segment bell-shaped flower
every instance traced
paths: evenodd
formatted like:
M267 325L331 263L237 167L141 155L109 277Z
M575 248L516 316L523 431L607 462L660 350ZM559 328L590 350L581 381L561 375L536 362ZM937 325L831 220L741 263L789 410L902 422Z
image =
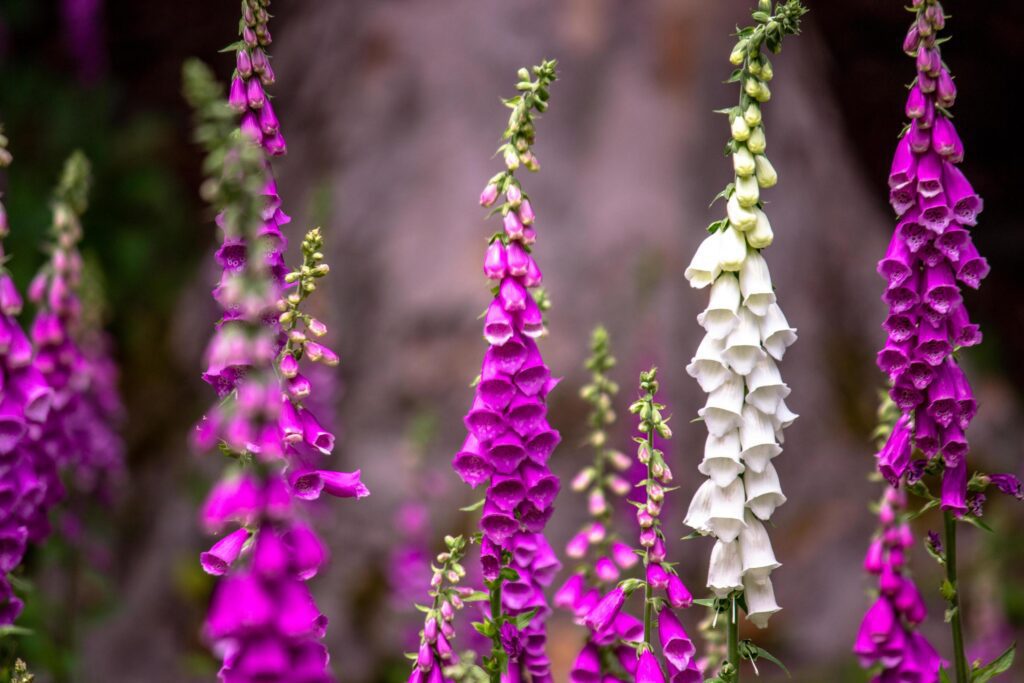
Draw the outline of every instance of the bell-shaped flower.
M756 578L751 575L745 575L743 581L744 597L747 607L746 618L760 628L765 628L770 617L781 609L776 601L772 584L770 578Z
M209 574L217 576L224 575L238 557L249 538L250 534L249 530L245 528L240 528L218 541L207 551L200 555L200 560L203 570Z
M739 431L741 450L740 457L748 471L763 472L771 460L783 451L777 442L776 430L769 417L762 413L754 407L748 404L743 408Z
M697 318L698 323L706 330L708 335L714 339L721 340L725 339L738 323L737 314L739 310L741 301L740 282L733 273L723 273L715 281L712 287L708 306Z
M725 345L722 355L727 364L738 374L745 375L751 371L758 360L766 354L761 346L761 338L758 319L754 313L746 307L742 307L739 311L739 321L737 326L725 340Z
M917 158L910 146L910 141L908 136L904 136L900 141L894 156L889 176L889 184L890 188L895 188L903 186L913 181L916 176Z
M756 205L759 200L759 185L756 178L752 176L737 176L735 179L735 192L734 196L741 208L749 210Z
M740 288L743 299L743 305L748 308L757 316L764 316L767 312L768 307L776 301L774 289L772 285L767 263L758 250L750 250L740 270Z
M706 237L698 247L689 265L685 270L684 275L692 287L699 289L712 284L721 272L719 249L719 238L716 232Z
M973 226L977 224L977 217L983 208L983 200L974 190L962 172L953 164L947 162L943 163L943 184L948 202L952 208L956 221L962 225Z
M711 502L712 492L718 486L708 478L698 489L691 500L687 513L683 521L689 527L702 534L710 533L709 523L711 511Z
M774 238L774 234L767 216L761 209L755 209L756 222L753 228L746 233L747 242L752 249L763 249L771 245Z
M773 570L781 566L774 555L769 536L762 522L748 510L745 517L746 526L741 532L738 540L742 562L742 569L744 576L750 576L755 579L767 578Z
M706 476L719 487L727 486L733 482L739 474L744 473L745 467L740 458L741 447L739 434L737 430L733 430L720 437L709 434L706 441L703 460L698 467L698 471Z
M722 271L736 272L740 270L748 252L746 240L742 232L730 226L717 232L719 243L719 263ZM753 222L749 226L753 228Z
M917 192L924 197L933 197L943 191L943 166L945 162L935 152L930 152L921 156L918 162L917 175Z
M696 648L672 609L663 608L658 615L658 634L664 657L671 665L679 669L685 669L696 652Z
M745 525L744 516L744 480L737 479L724 488L714 485L711 489L709 512L709 516L707 524L713 534L722 541L729 542L735 540Z
M665 675L657 658L653 652L648 649L640 655L634 683L666 683Z
M772 304L767 307L764 316L759 319L759 331L762 343L765 349L770 356L778 361L782 360L788 347L796 341L797 337L795 328L791 328L780 307L776 304Z
M690 363L686 367L687 373L696 380L705 393L709 393L721 387L733 374L729 369L722 357L722 352L724 348L724 341L716 339L709 335L705 335Z
M762 154L755 156L756 176L759 186L766 189L775 186L778 180L777 173L768 158Z
M990 268L986 259L981 257L973 243L969 241L962 247L960 260L957 266L956 278L973 289L978 289L981 281L989 274Z
M622 609L626 599L625 593L621 587L616 587L601 599L593 609L584 618L584 624L596 632L606 631L612 625Z
M775 413L769 416L776 433L776 437L781 444L784 440L782 434L783 430L791 426L799 416L799 415L791 411L782 399L776 409Z
M729 542L718 540L712 549L708 574L707 587L712 590L718 598L724 598L732 592L743 588L742 567L739 544L737 541Z
M743 146L739 146L733 154L732 158L735 174L740 177L748 177L755 173L756 166L754 157L747 148Z
M777 472L772 464L768 463L762 472L749 471L744 476L746 503L755 516L762 520L768 520L777 507L785 503L786 498L782 491Z
M730 226L741 233L751 230L756 226L757 216L751 204L750 208L742 206L739 197L735 193L728 199L726 207ZM751 178L752 185L756 188L756 180Z
M780 372L772 359L766 356L759 360L746 378L747 394L745 401L764 413L770 415L775 413L780 402L790 394L790 388L782 381Z
M489 306L485 316L483 332L485 338L489 344L500 346L512 338L514 331L514 322L512 316L507 312L498 299L494 299Z
M734 429L740 424L744 402L743 392L744 388L743 378L732 373L724 383L709 394L705 406L697 412L704 420L709 432L717 436L722 436Z

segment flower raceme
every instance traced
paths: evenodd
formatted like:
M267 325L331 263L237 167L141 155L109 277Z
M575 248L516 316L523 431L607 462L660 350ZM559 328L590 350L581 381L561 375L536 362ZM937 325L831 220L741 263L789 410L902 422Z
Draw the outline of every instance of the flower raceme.
M782 451L783 432L797 417L784 402L790 391L776 366L797 336L779 306L763 250L773 242L774 234L760 198L761 190L774 186L778 177L767 158L761 106L770 99L771 64L761 50L764 45L777 52L782 36L798 32L799 18L805 11L796 1L777 6L776 15L770 16L771 2L754 15L757 25L743 30L730 59L737 68L731 80L742 85L739 105L728 110L734 178L721 195L726 201L726 218L712 224L709 235L698 248L685 274L692 287L710 290L709 305L697 318L706 334L686 370L709 396L699 413L708 431L700 472L708 477L693 497L684 522L700 534L714 536L707 586L721 599L743 592L748 618L761 628L778 609L769 575L778 565L765 526L778 506L786 502L773 461Z
M537 683L551 679L544 620L550 610L543 592L561 566L543 533L560 485L546 464L561 436L547 423L547 394L556 385L535 341L545 332L543 310L547 304L540 286L543 276L532 252L537 237L536 217L529 198L514 173L521 165L533 171L540 167L531 149L535 137L534 112L546 111L550 84L556 79L554 61L518 71L520 95L504 102L512 111L500 152L506 168L490 179L480 197L480 204L502 215L503 230L493 236L485 253L483 272L493 283L493 298L484 316L483 335L489 345L477 383L473 404L464 421L469 434L453 461L453 469L472 487L487 484L480 523L483 536L481 551L483 576L493 596L500 595L500 605L492 599L492 616L485 626L495 645L492 655L485 665L493 679L506 669L511 678L526 673ZM512 618L533 613L518 639L502 626ZM509 651L507 644L523 643Z
M314 390L302 366L309 361L335 366L338 355L316 340L326 334L326 326L302 310L302 304L329 270L323 262L323 240L318 229L310 231L302 242L303 266L277 277L274 261L266 258L281 242L265 231L266 215L277 213L276 199L264 193L269 170L264 150L237 130L235 114L222 102L220 90L207 69L196 62L185 67L186 92L198 115L197 138L206 146L213 177L207 185L225 241L236 257L228 264L215 294L224 311L208 350L209 367L217 370L220 399L197 429L196 445L205 452L216 446L235 461L209 495L200 516L207 530L224 535L199 559L206 572L223 577L214 593L204 632L223 659L220 679L229 682L331 682L323 639L327 620L318 610L306 585L327 559L327 550L304 518L303 503L327 495L357 499L369 494L358 474L324 470L320 462L333 451L334 437L304 404Z

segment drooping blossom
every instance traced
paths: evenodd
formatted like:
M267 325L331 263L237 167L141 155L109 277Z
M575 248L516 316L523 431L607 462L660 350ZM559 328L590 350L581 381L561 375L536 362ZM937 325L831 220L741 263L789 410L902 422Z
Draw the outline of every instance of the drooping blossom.
M269 155L278 156L286 153L287 147L269 95L265 89L275 82L275 76L268 51L272 38L268 27L270 0L242 0L242 18L239 25L240 39L235 45L236 67L231 80L229 95L229 105L241 114L241 130L262 146Z
M692 287L710 290L709 303L697 320L707 333L686 370L709 396L699 414L708 432L699 471L708 477L693 497L684 522L700 534L714 537L707 584L718 599L736 599L742 592L748 619L762 629L778 609L770 576L778 566L767 531L774 510L786 501L773 460L782 453L783 432L797 417L785 404L790 392L777 366L797 336L781 310L763 252L773 241L773 232L761 199L761 190L775 185L778 177L767 157L761 106L770 99L769 83L774 75L763 46L777 52L783 36L799 32L799 19L806 10L794 0L775 7L775 15L741 31L729 60L737 67L734 79L741 87L739 104L728 110L731 135L729 143L734 179L721 195L725 200L727 217L710 225L710 234L698 248L685 274Z
M608 430L616 419L613 403L619 387L607 374L615 365L616 359L611 354L608 334L603 327L597 327L591 338L591 355L586 362L592 381L581 389L581 397L592 406L587 420L590 431L588 442L594 450L594 460L573 478L572 489L586 496L589 519L566 545L565 554L578 564L554 596L554 605L572 612L578 624L582 623L604 594L609 592L627 572L638 565L639 558L630 545L624 542L616 529L615 513L617 505L632 489L632 484L622 475L632 464L630 457L610 446ZM635 650L622 642L635 639L642 630L640 619L621 613L605 631L588 630L587 638L570 674L571 683L582 683L595 680L616 681L615 674L635 670Z
M484 207L495 206L501 194L505 200L493 210L503 216L503 231L492 237L484 258L483 272L494 284L494 296L484 316L483 335L488 344L471 409L465 417L468 436L453 460L454 471L470 486L487 485L480 524L483 535L481 554L483 576L491 591L501 593L501 608L491 615L493 647L509 659L508 676L528 676L536 683L552 680L547 653L545 619L550 611L544 592L561 565L542 532L551 514L560 483L546 464L561 436L547 423L547 395L557 382L544 362L536 340L545 332L542 274L532 253L537 236L535 211L514 172L522 165L533 171L540 167L531 149L535 137L534 112L546 111L549 85L556 79L554 61L518 73L520 95L506 101L511 113L504 143L498 150L507 168L490 179L479 199ZM519 615L532 613L532 617L515 640L500 637L502 624ZM513 642L522 642L522 652L508 653L505 646ZM501 577L502 568L510 569L514 580Z
M656 447L655 435L667 440L671 435L668 420L662 413L666 406L655 401L659 386L656 368L640 374L640 398L630 406L630 412L638 416L637 459L646 469L646 477L641 483L645 497L636 505L640 547L636 554L642 561L643 578L625 578L597 601L582 620L591 630L591 638L578 658L569 679L576 683L599 680L608 682L633 680L654 683L698 683L703 680L695 658L696 648L675 613L676 609L689 607L694 600L667 557L666 537L660 519L667 487L671 486L672 474L661 450ZM643 620L624 612L628 596L642 588L644 596ZM656 652L656 641L660 646L660 657Z
M214 376L220 398L197 428L195 440L200 451L209 452L215 447L235 460L207 497L200 519L208 530L223 536L199 559L205 571L222 578L215 590L203 633L222 659L221 680L232 682L332 681L323 640L327 622L314 603L307 584L327 559L327 550L305 519L304 504L325 495L357 499L369 494L358 474L324 469L323 458L333 452L334 436L305 405L314 389L302 367L310 362L337 365L338 355L316 340L327 332L325 325L302 310L302 304L329 270L323 260L321 231L312 229L302 242L303 265L280 276L265 255L280 247L280 238L266 231L266 217L279 211L279 200L265 192L270 167L264 150L237 129L237 118L223 102L220 89L206 67L194 61L185 67L186 93L197 112L197 138L208 150L208 196L216 208L224 242L218 255L224 270L214 295L224 310L207 351L207 378Z

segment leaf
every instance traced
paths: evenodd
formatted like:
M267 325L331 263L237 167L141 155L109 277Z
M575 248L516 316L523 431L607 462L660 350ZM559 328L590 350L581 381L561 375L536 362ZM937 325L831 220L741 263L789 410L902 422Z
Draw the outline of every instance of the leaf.
M692 604L700 605L709 608L714 608L715 606L716 600L712 598L702 598L700 599L694 599Z
M940 592L944 599L950 602L954 600L957 594L957 591L953 584L947 579L944 579L940 587Z
M514 619L516 627L521 630L530 624L537 612L536 608L525 613L517 615Z
M907 522L913 520L919 517L925 513L939 506L940 502L939 499L933 499L928 501L917 510L906 515Z
M17 625L5 625L0 627L0 637L13 636L28 636L33 634L33 630Z
M463 602L480 602L489 600L489 596L488 593L481 591L475 591L469 594L461 596Z
M780 668L786 673L787 677L792 677L789 671L779 659L763 648L762 648L751 641L747 640L741 643L741 655L753 661L760 658L764 659L774 664Z
M1008 671L1014 660L1015 652L1015 643L1013 643L998 657L988 664L973 671L971 678L971 683L985 683L1001 673Z
M980 529L993 534L995 533L994 529L975 515L970 514L966 514L962 516L960 521L965 522Z
M945 669L940 669L940 679L941 683L951 683L948 673Z
M485 503L485 499L481 499L468 506L460 508L460 511L465 512L473 512L478 510L482 508Z

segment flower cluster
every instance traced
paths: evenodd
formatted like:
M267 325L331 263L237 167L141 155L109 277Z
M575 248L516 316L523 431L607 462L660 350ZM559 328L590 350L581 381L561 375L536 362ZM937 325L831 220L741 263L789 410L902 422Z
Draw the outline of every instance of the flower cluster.
M531 148L535 138L534 113L546 111L550 85L556 78L554 60L533 67L533 77L525 68L518 71L520 95L504 102L512 111L500 151L507 168L490 179L481 195L480 203L503 216L503 230L492 236L484 260L484 274L495 283L492 300L484 317L483 335L490 346L485 355L472 407L464 419L469 434L453 461L454 470L470 486L488 485L481 518L483 575L493 592L502 596L490 628L496 650L486 665L492 673L506 669L506 661L515 664L508 670L527 672L534 681L551 680L544 621L549 609L543 592L560 566L543 533L560 485L546 464L561 437L546 421L546 399L555 382L534 341L546 331L542 310L547 304L542 290L532 291L542 283L542 273L531 253L536 238L534 209L514 173L522 165L533 171L540 168ZM512 617L533 612L534 616L516 638L498 638L505 632L502 614ZM495 206L502 193L505 201Z
M47 510L61 495L60 482L52 460L38 457L36 449L26 446L27 432L41 432L52 404L53 391L35 365L32 343L17 320L23 301L10 275L4 267L3 240L9 232L6 211L0 201L0 626L11 625L22 611L23 603L14 593L7 576L21 563L29 541L41 538L48 531ZM7 167L11 161L6 138L0 129L0 167Z
M208 198L220 212L217 218L226 241L237 245L238 261L225 271L217 292L225 313L207 350L210 368L234 368L230 383L219 385L224 395L197 429L197 444L204 452L215 446L237 461L210 493L201 516L208 530L225 535L199 558L207 573L225 577L215 591L204 631L223 659L222 681L285 681L324 682L333 680L327 669L328 655L322 641L327 621L316 607L306 583L326 560L326 549L303 518L302 502L316 499L323 493L353 499L369 494L356 473L319 470L319 462L333 451L334 437L303 404L313 389L300 367L303 361L337 364L336 354L315 340L327 333L325 324L303 312L300 306L330 269L323 262L323 241L318 229L309 232L302 243L303 265L282 278L286 286L280 287L264 254L276 244L263 230L268 200L264 193L266 165L264 152L236 129L235 114L222 102L220 89L204 66L194 61L185 67L186 93L198 113L197 139L208 148L207 169L214 175L206 186Z
M927 611L921 595L909 572L909 554L913 541L913 535L904 514L907 506L906 493L887 485L878 507L879 529L868 548L864 561L864 569L878 581L878 596L862 621L854 648L864 667L876 667L878 673L872 681L911 680L921 683L936 683L939 679L939 670L944 663L929 642L916 628L926 617ZM886 440L899 418L899 409L886 397L879 410L880 424L875 436L882 440Z
M742 590L748 618L761 628L777 610L770 574L778 566L764 524L785 500L772 460L781 453L782 431L798 417L788 409L784 400L790 393L776 365L797 337L780 309L762 250L772 244L773 234L760 198L760 190L775 185L778 178L765 154L766 141L760 106L770 99L771 64L762 52L763 45L777 52L782 36L798 32L800 17L805 11L795 0L779 6L775 15L768 15L771 3L754 14L757 26L741 30L730 60L737 68L730 80L742 86L739 105L727 110L732 136L728 144L736 177L720 195L727 200L727 218L713 223L685 273L693 288L711 287L710 302L697 320L707 332L687 370L709 396L699 413L709 433L699 471L710 478L695 493L684 522L699 533L717 538L711 557L708 585L720 599Z
M270 0L242 0L241 7L242 16L239 23L240 40L233 45L236 56L236 67L229 90L229 105L242 114L241 130L262 146L268 154L275 156L286 154L287 147L276 116L265 88L274 83L275 78L267 50L272 41L268 25Z
M919 0L915 4L915 17L904 42L905 51L916 58L917 76L908 95L905 112L911 121L900 138L889 175L890 201L899 218L885 257L878 263L878 272L888 283L883 299L890 308L884 325L888 340L876 359L880 368L890 376L892 397L904 415L878 456L879 470L895 487L910 466L912 443L930 459L941 453L943 461L942 508L960 515L967 511L966 430L978 408L969 383L953 352L980 343L982 337L977 325L972 323L962 302L960 283L976 289L990 269L972 242L968 228L975 225L983 203L957 166L965 154L949 113L956 99L956 85L941 58L938 34L946 23L942 8L935 0Z
M640 398L630 406L630 412L639 416L637 458L647 468L647 476L639 485L644 487L645 500L636 504L641 558L645 572L644 579L624 579L588 612L583 621L593 632L594 643L587 646L574 665L572 681L626 681L631 679L641 683L695 683L703 680L695 659L695 647L673 610L692 605L693 598L666 558L667 552L660 516L672 475L662 453L654 444L655 433L665 440L671 437L668 418L662 415L663 405L654 401L659 385L653 368L640 374ZM621 612L628 597L640 588L644 589L644 617L641 623ZM597 646L603 642L615 643L616 639L636 645L602 655ZM654 651L655 615L664 667ZM610 663L619 663L623 669L606 676L601 670ZM664 591L664 597L654 595L656 590Z
M452 646L456 633L454 622L456 612L462 609L466 601L484 599L485 595L456 585L467 575L462 563L468 544L462 536L445 536L445 542L447 550L439 554L436 559L438 566L433 567L430 596L434 599L429 607L419 606L426 615L423 628L419 635L419 645L409 683L448 683L451 679L444 674L445 668L458 662Z
M592 333L591 354L584 365L591 374L591 382L582 388L580 396L592 406L588 421L590 429L589 443L594 449L594 461L579 472L572 482L573 491L586 494L590 519L567 543L565 555L581 563L554 596L554 605L571 611L580 625L599 601L619 580L622 573L636 566L639 558L630 546L622 541L615 528L616 499L624 498L633 487L622 474L632 466L631 458L608 445L608 430L617 418L612 404L619 387L607 374L617 362L611 354L608 334L602 326ZM623 642L637 640L644 626L632 615L622 613L615 620L611 629L601 633L591 630L570 674L570 682L579 683L595 680L624 680L636 666L635 650Z

